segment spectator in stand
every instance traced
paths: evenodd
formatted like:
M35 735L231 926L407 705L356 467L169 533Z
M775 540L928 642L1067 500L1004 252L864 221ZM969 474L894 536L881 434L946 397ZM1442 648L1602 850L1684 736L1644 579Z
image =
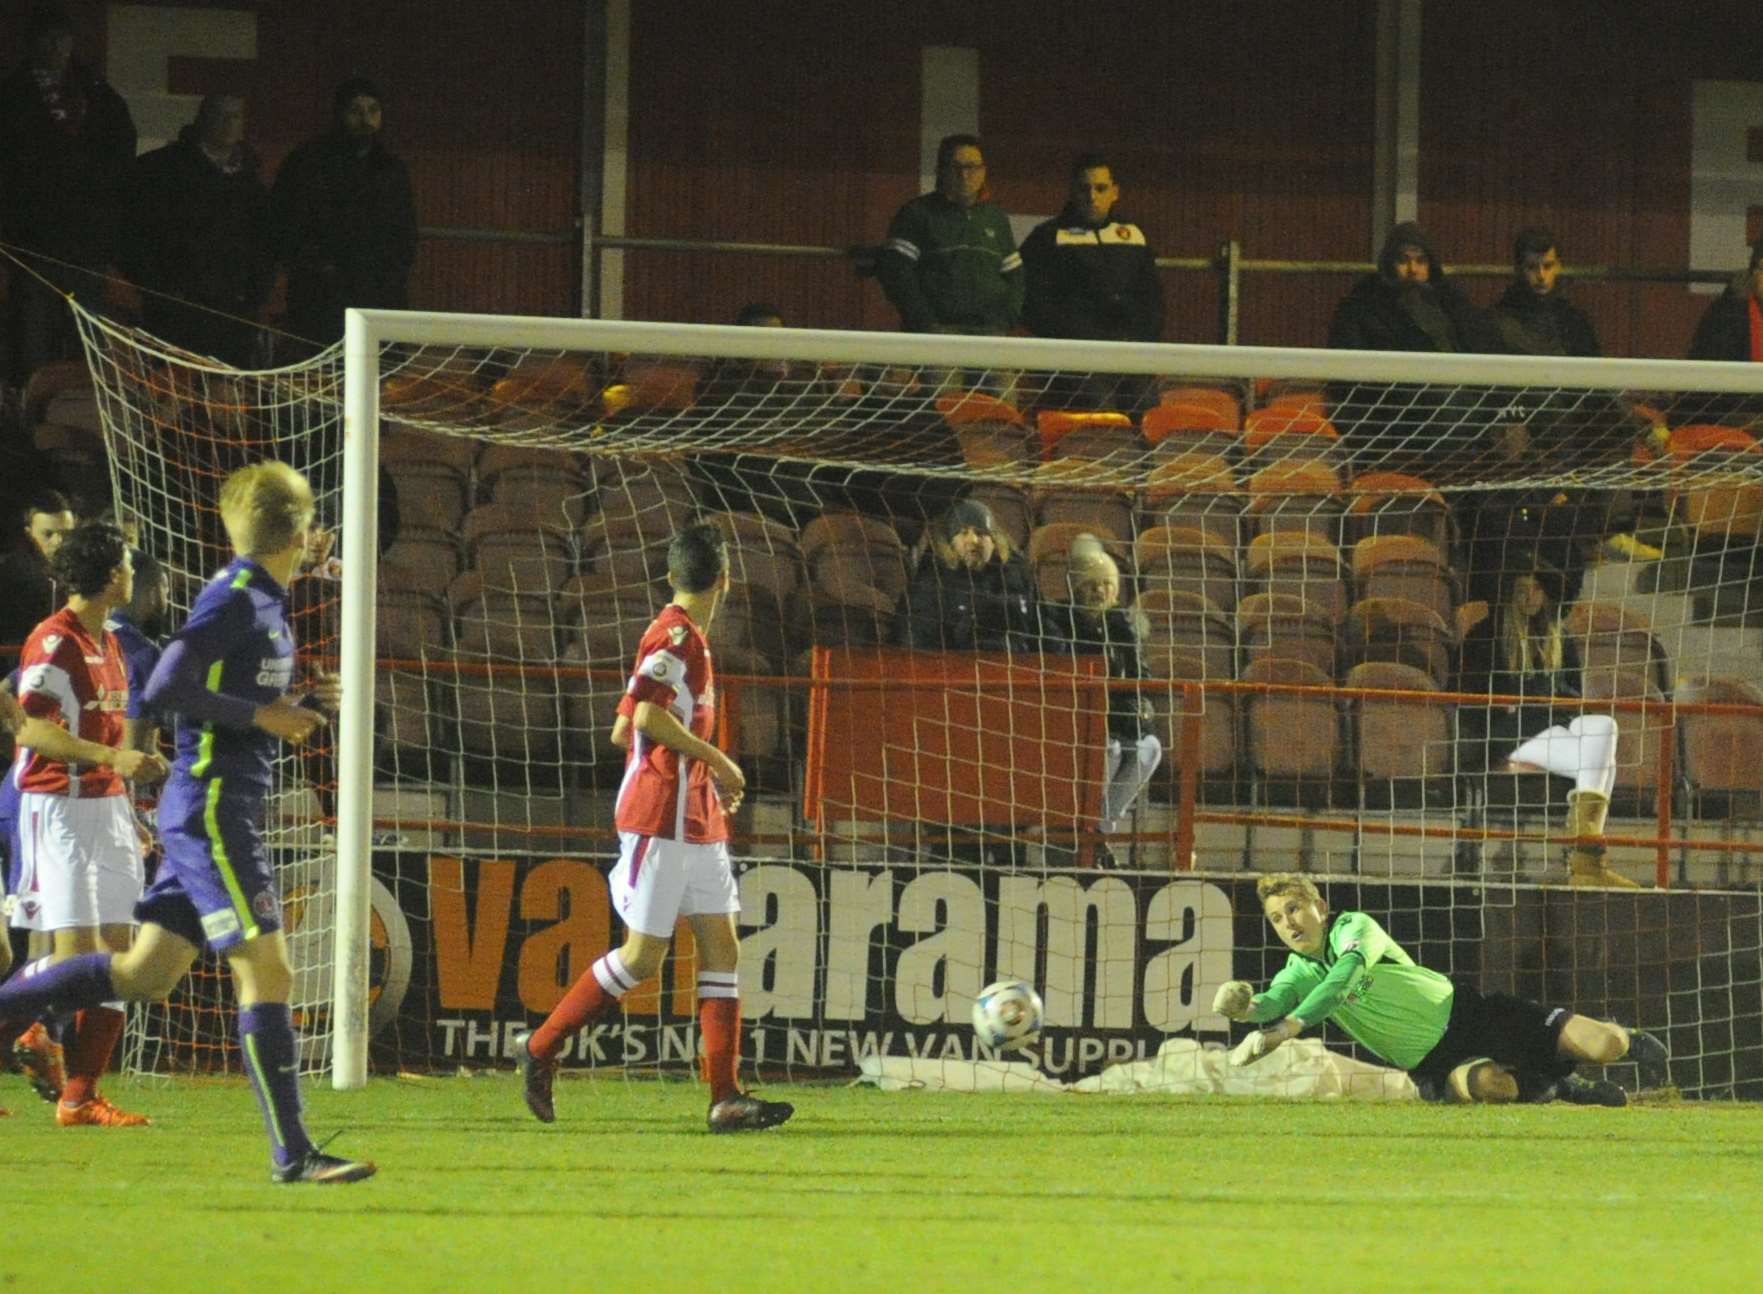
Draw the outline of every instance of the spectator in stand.
M1020 249L1026 279L1025 322L1036 335L1051 338L1155 342L1163 335L1164 302L1153 251L1142 228L1113 214L1121 192L1110 163L1101 153L1079 155L1071 167L1069 200L1060 215L1035 227Z
M1545 772L1575 781L1568 798L1568 829L1578 837L1602 837L1615 779L1617 724L1612 716L1552 705L1551 699L1579 697L1580 662L1561 618L1567 590L1563 574L1533 554L1515 553L1504 574L1502 595L1492 610L1471 632L1464 645L1459 692L1518 697L1524 700L1458 708L1463 735L1483 752L1481 759L1462 764L1505 773ZM1567 856L1570 885L1636 889L1634 882L1609 868L1603 844L1576 844Z
M905 594L904 613L900 618L902 645L921 650L970 651L1034 650L1040 637L1033 581L1025 560L1011 550L1010 540L996 526L990 509L977 500L962 500L927 528L928 549Z
M1022 264L1006 214L988 198L987 173L980 139L970 134L948 135L938 144L936 190L908 201L895 215L876 263L876 274L889 299L899 312L904 331L989 335L1005 335L1019 322L1024 298Z
M1121 607L1119 568L1098 538L1084 533L1071 543L1067 566L1071 601L1042 607L1041 616L1047 651L1071 654L1095 654L1105 657L1108 678L1113 680L1145 678L1139 646L1146 630L1142 615ZM1139 690L1110 689L1103 810L1096 828L1107 835L1118 831L1163 758L1162 742L1151 729L1150 705ZM1131 844L1108 841L1107 854L1118 865L1127 865L1131 856Z
M1487 349L1487 331L1482 317L1450 280L1430 238L1412 221L1394 226L1379 253L1376 272L1360 280L1336 308L1330 327L1329 346L1338 349L1449 353Z
M272 208L288 276L287 330L310 344L329 345L343 337L343 310L350 307L399 309L408 305L407 287L417 248L417 225L408 167L381 141L382 96L375 82L353 77L340 84L333 99L334 123L329 131L297 147L281 165L272 196Z
M1509 458L1513 453L1494 432L1504 402L1485 391L1403 383L1388 387L1341 383L1331 386L1331 417L1358 470L1404 471L1434 479L1494 448ZM1414 223L1402 223L1392 228L1378 256L1376 272L1360 280L1338 305L1330 325L1329 344L1332 348L1401 352L1446 353L1495 350L1487 320L1451 282L1429 237Z
M0 83L0 239L24 252L34 274L13 270L6 308L7 379L20 387L42 363L75 355L78 340L63 298L69 292L83 304L96 307L106 299L104 278L115 260L123 194L136 146L136 131L126 104L98 73L73 58L75 32L60 8L45 4L34 10L26 31L24 61Z
M261 318L276 272L267 188L260 177L258 156L245 140L246 108L242 98L213 94L203 100L193 122L182 129L176 141L143 156L137 164L124 240L125 266L143 290L143 321L147 330L181 348L243 368L260 366L269 356L259 351Z
M61 599L49 566L66 535L76 526L70 501L56 490L45 490L23 508L20 518L21 535L15 549L0 560L0 673L10 672L17 663L16 652L34 627L59 607Z
M1521 230L1514 243L1514 280L1490 311L1491 322L1505 353L1528 355L1599 357L1602 353L1595 328L1585 313L1572 303L1558 285L1562 266L1554 234L1546 229L1532 227Z
M1689 351L1689 359L1763 362L1763 237L1751 246L1748 268L1732 280L1720 297L1711 303L1698 325Z

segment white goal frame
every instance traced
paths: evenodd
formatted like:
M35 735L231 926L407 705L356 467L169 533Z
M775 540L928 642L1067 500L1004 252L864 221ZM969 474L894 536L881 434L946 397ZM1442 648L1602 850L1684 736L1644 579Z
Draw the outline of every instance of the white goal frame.
M1763 393L1763 374L1752 365L1685 361L1450 355L935 336L875 332L783 329L349 309L345 315L342 547L347 573L342 582L340 664L345 696L338 737L338 852L333 1009L332 1083L339 1090L362 1087L367 1077L369 1022L368 992L373 791L374 693L381 359L387 344L661 354L708 358L790 359L842 364L924 366L1014 370L1101 371L1140 375L1180 373L1242 379L1297 373L1318 380L1572 387L1610 391L1680 389L1753 395Z

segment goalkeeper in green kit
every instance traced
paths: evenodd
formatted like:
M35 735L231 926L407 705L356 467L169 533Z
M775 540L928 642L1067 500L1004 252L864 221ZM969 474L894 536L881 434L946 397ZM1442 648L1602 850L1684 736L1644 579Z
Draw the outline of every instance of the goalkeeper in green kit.
M1662 1042L1647 1033L1501 993L1486 994L1415 963L1373 918L1362 912L1331 913L1315 885L1306 876L1287 874L1261 877L1256 890L1267 918L1292 955L1265 992L1257 994L1247 982L1233 981L1219 989L1213 1009L1229 1018L1264 1025L1231 1051L1232 1064L1252 1064L1304 1030L1331 1020L1386 1063L1408 1071L1424 1100L1469 1103L1542 1102L1558 1098L1578 1104L1621 1106L1628 1101L1623 1087L1606 1079L1587 1081L1574 1074L1579 1063L1605 1065L1628 1058L1638 1065L1642 1088L1661 1085L1667 1077L1667 1054Z

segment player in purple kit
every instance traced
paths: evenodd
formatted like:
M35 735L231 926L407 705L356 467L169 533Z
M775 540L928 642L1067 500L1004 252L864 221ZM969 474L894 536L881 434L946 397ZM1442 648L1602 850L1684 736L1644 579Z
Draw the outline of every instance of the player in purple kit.
M349 1183L373 1175L375 1165L322 1153L305 1130L298 1082L297 1045L288 1005L292 984L276 881L260 830L278 742L300 743L323 719L290 691L296 663L286 615L287 588L305 556L315 509L307 480L285 464L265 461L236 471L223 483L218 506L236 556L201 592L185 625L172 638L145 691L148 709L177 717L176 759L158 808L163 857L158 877L135 910L143 928L128 953L79 956L0 988L0 1017L62 1011L105 999L150 1000L166 996L186 974L204 942L229 961L238 995L240 1048L270 1136L273 1182ZM333 709L341 694L335 675L319 675L312 689L314 699Z

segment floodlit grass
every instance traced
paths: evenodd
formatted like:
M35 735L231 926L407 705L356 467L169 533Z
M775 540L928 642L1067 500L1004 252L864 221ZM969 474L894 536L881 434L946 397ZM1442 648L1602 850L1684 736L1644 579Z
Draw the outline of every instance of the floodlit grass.
M321 1134L344 1128L335 1150L378 1160L381 1176L360 1185L326 1188L270 1186L256 1107L240 1082L111 1083L111 1096L156 1118L149 1130L61 1130L15 1077L0 1085L13 1117L0 1124L11 1165L0 1286L78 1291L538 1291L1061 1290L1350 1290L1661 1289L1713 1291L1754 1288L1763 1258L1763 1107L1678 1104L1605 1111L1564 1107L1476 1109L1144 1097L904 1094L821 1087L766 1089L798 1103L796 1121L778 1132L716 1139L703 1133L704 1088L679 1082L560 1081L560 1122L545 1128L527 1116L511 1076L375 1083L363 1094L311 1089L311 1125Z

